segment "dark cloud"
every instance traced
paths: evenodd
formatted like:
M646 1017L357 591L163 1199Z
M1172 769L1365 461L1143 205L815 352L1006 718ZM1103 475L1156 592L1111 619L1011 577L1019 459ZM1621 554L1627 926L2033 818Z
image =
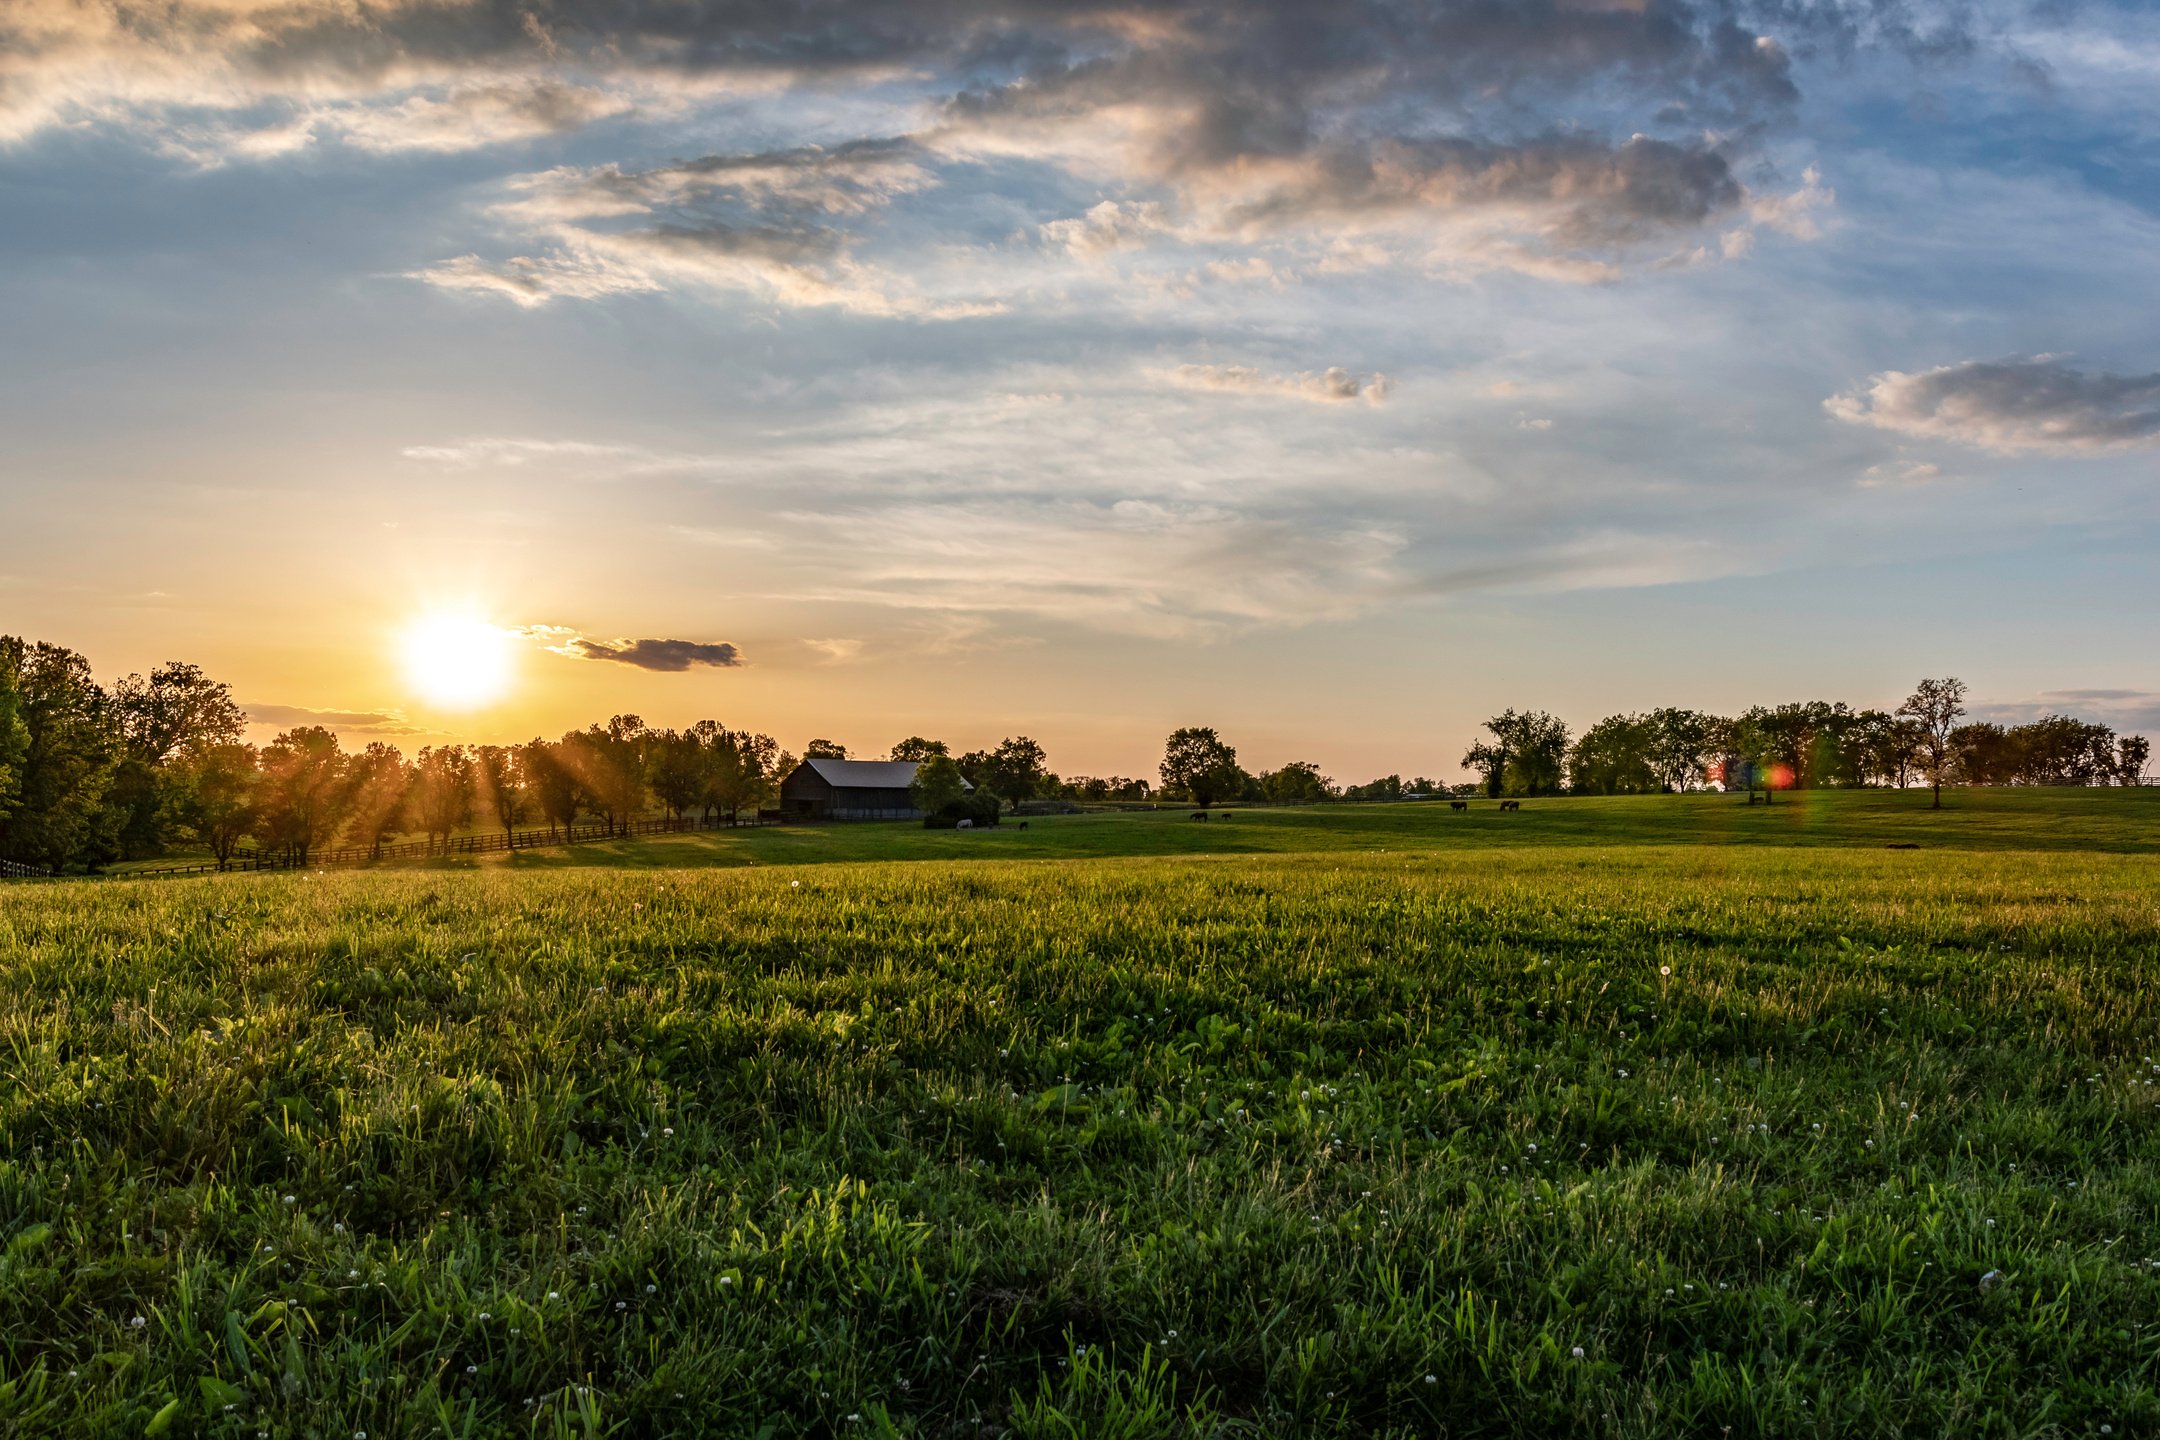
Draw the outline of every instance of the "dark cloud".
M2078 371L2049 356L1997 361L1967 361L1915 373L1883 372L1862 386L1824 402L1836 418L1917 437L1949 439L2000 451L2043 451L2094 454L2160 442L2160 374L2129 376Z
M681 672L696 666L735 667L743 663L739 648L731 643L704 643L673 639L646 639L601 641L579 636L562 649L566 652L586 659L619 662L650 671Z

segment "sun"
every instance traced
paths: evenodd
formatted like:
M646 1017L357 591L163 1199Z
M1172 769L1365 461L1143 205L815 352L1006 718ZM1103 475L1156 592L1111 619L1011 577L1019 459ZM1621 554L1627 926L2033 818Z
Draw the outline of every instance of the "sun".
M510 686L512 665L511 634L497 626L463 615L434 615L417 620L402 633L401 648L407 682L428 702L446 709L475 709L501 698Z

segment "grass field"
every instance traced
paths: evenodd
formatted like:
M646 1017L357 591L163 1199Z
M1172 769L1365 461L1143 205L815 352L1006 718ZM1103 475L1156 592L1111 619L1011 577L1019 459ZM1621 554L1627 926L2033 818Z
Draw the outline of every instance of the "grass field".
M1843 795L1763 812L1718 799L1531 803L1520 817L1415 806L1244 813L1228 825L1154 816L1065 817L990 836L877 826L690 836L393 871L18 884L0 891L0 1427L19 1434L752 1436L2154 1435L2160 1411L2160 795L1964 794L1938 816L1916 795Z

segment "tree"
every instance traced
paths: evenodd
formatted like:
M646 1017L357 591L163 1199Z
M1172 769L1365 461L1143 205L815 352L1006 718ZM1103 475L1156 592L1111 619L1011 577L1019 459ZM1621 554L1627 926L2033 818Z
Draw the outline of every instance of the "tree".
M461 745L424 747L416 758L412 773L411 806L413 817L428 836L431 849L439 838L446 849L449 836L473 817L474 769L471 757Z
M1569 738L1565 723L1545 712L1519 712L1509 709L1485 723L1494 740L1474 743L1462 760L1463 767L1485 771L1487 793L1536 795L1558 793L1564 781Z
M537 737L521 746L522 765L533 800L549 824L551 838L561 829L572 828L582 805L582 791L576 775L565 761L562 747Z
M1774 803L1775 792L1790 785L1792 776L1775 760L1773 740L1763 732L1761 721L1766 712L1760 707L1755 707L1741 716L1722 723L1716 743L1720 756L1715 768L1724 790L1743 789L1752 797L1755 790L1762 789L1766 803Z
M29 746L29 733L23 719L23 701L15 667L6 661L5 641L0 639L0 836L4 836L6 823L20 802L24 764Z
M99 863L115 854L112 818L103 805L122 751L105 692L97 684L84 657L63 647L0 636L0 672L8 676L5 688L13 694L22 736L15 805L0 826L0 857L58 868L71 863Z
M376 740L349 760L346 837L370 848L372 858L380 859L384 841L397 833L405 824L412 781L411 770L396 747Z
M113 707L123 740L131 752L151 765L161 765L189 748L239 742L248 719L225 683L212 680L197 666L180 661L154 667L148 679L132 673L115 684L112 693Z
M1910 720L1880 711L1870 710L1861 713L1851 744L1855 753L1855 763L1864 782L1904 789L1917 757L1920 729Z
M2129 735L2121 738L2118 744L2118 756L2115 768L2117 783L2127 786L2139 785L2151 752L2149 740L2141 735Z
M914 777L909 786L911 801L928 818L937 818L963 801L967 793L967 783L959 767L949 756L934 754L919 763Z
M478 806L492 817L505 834L506 844L513 835L517 824L524 819L530 797L522 747L512 746L480 745L472 750L474 781Z
M1237 761L1236 749L1224 743L1212 727L1182 727L1168 737L1159 771L1164 786L1182 790L1203 810L1225 795L1240 792L1245 776Z
M1702 783L1707 776L1716 724L1714 717L1679 708L1660 708L1647 717L1653 733L1647 760L1662 789L1676 793L1684 792Z
M1307 761L1293 761L1272 772L1264 772L1257 778L1263 798L1273 803L1311 803L1333 798L1338 791L1331 779L1323 774L1316 763Z
M709 763L711 758L697 734L667 730L652 733L647 746L648 760L647 778L654 796L659 799L669 818L678 819L704 798L710 788Z
M1941 809L1941 790L1952 756L1950 738L1958 719L1965 713L1964 700L1968 688L1961 680L1946 677L1941 679L1923 679L1896 713L1914 721L1919 728L1919 745L1924 770L1933 786L1932 808Z
M336 833L349 799L349 759L342 750L336 735L323 727L311 726L284 731L260 753L259 838L284 852L295 865L306 866L311 851Z
M935 756L940 757L949 756L950 752L946 742L911 736L892 746L889 758L894 761L923 762Z
M648 733L637 715L616 715L604 726L596 724L564 736L561 748L562 760L576 777L587 806L600 817L609 835L626 825L643 807L645 799L643 748Z
M822 738L814 738L808 744L804 753L805 759L831 759L844 760L848 758L848 751L844 745Z
M185 835L209 849L221 870L226 869L239 843L255 823L255 798L259 777L256 750L236 741L193 744L173 761L181 773L177 819Z
M743 808L757 806L774 792L792 761L785 761L777 742L769 735L727 730L714 722L699 722L707 754L706 805L726 813L732 825Z
M1044 777L1046 756L1041 746L1027 736L1006 738L993 752L973 752L959 761L959 768L974 785L1005 802L1014 810L1037 793Z
M239 742L247 719L225 684L212 680L197 666L174 661L154 668L148 680L136 673L121 678L110 691L110 715L120 740L120 754L107 791L105 828L113 835L120 854L134 859L162 853L179 824L185 797L178 793L181 773L171 762L198 747Z
M1599 721L1574 742L1568 758L1568 785L1573 792L1588 794L1649 794L1665 787L1654 758L1659 739L1655 718L1633 715L1617 715Z

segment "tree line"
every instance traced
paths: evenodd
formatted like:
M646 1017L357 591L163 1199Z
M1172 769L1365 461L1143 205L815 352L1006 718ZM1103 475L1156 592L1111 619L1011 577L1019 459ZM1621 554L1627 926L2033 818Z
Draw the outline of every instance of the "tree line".
M1607 717L1573 738L1564 722L1546 712L1508 710L1486 722L1486 734L1470 746L1460 763L1483 778L1477 787L1492 795L1674 793L1713 785L1773 797L1778 791L1842 786L1932 786L1938 806L1943 785L2129 785L2139 783L2151 751L2144 735L2119 735L2106 725L2055 714L2027 724L1964 723L1964 682L1948 678L1923 680L1896 710L1855 709L1842 702L1813 701L1754 707L1732 718L1673 708Z
M226 863L248 843L297 863L337 840L376 851L395 836L418 833L438 842L472 826L566 828L588 819L612 834L655 807L671 818L733 819L771 804L797 760L771 737L704 720L681 730L650 727L633 714L520 745L428 745L410 758L381 740L349 752L330 728L295 726L259 748L243 741L247 717L224 684L182 661L100 686L84 657L61 646L0 635L0 859L60 869L155 857L184 844ZM1875 785L1952 785L2100 785L2137 783L2151 752L2146 738L2059 714L2019 726L1966 722L1961 681L1927 680L1894 712L1816 701L1753 708L1730 718L1674 707L1604 718L1578 736L1549 712L1508 710L1489 720L1460 763L1481 778L1464 786L1391 774L1361 785L1339 785L1309 760L1250 770L1213 727L1183 727L1167 737L1157 779L1057 775L1041 745L1025 735L956 756L946 742L911 735L891 748L888 758L918 763L916 801L927 813L953 818L1046 799L1078 802L1299 803L1484 791L1493 796L1678 792L1715 786L1773 797L1782 790ZM804 758L849 758L845 746L813 738Z

